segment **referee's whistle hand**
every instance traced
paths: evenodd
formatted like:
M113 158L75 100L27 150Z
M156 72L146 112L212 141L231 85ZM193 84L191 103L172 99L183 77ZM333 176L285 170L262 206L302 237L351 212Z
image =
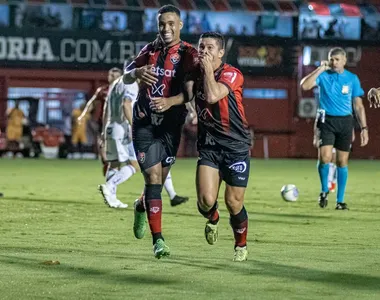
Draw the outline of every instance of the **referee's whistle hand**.
M331 69L330 62L328 61L323 60L322 62L321 60L320 67L323 68L325 69L323 70L329 70Z

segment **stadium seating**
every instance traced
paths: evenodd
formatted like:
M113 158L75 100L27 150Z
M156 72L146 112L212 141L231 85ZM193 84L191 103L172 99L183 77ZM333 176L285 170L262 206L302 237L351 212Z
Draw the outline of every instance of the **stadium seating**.
M359 1L353 0L313 0L309 1L287 0L216 0L132 0L9 0L8 4L15 4L25 2L33 4L69 4L75 7L88 7L114 9L126 9L130 8L134 9L157 8L166 4L172 4L177 6L184 10L192 10L223 11L238 10L258 12L269 11L281 13L298 14L299 7L304 4L318 4L322 6L335 3L342 5L344 11L344 5L355 6L360 6ZM364 5L373 7L376 11L380 11L380 0L366 0Z

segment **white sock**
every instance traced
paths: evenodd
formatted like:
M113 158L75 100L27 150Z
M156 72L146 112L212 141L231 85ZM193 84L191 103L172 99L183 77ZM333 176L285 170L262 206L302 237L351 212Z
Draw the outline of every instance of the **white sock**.
M336 170L336 165L333 163L329 163L329 168L328 181L330 185L333 181L334 183L334 177Z
M133 175L137 172L136 171L135 168L131 165L125 165L111 177L110 178L106 183L107 185L110 189L112 193L116 194L116 186L127 180Z
M168 194L171 200L176 196L176 192L175 192L174 188L170 171L169 172L166 179L164 183L164 187Z
M119 171L116 169L108 168L107 172L106 173L106 181L107 181Z
M111 178L116 175L118 171L117 169L113 169L109 167L106 173L106 184L108 188L109 188L112 194L116 194L116 186L111 184L110 182Z

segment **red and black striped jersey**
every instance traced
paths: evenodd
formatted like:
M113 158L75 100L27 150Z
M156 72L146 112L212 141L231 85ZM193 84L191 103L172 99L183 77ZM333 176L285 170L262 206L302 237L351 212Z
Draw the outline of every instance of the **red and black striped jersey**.
M198 119L198 148L201 149L209 148L235 152L244 152L249 150L251 143L250 133L244 111L242 94L243 88L244 78L241 72L236 68L227 64L222 64L214 73L217 82L225 85L229 91L228 95L214 104L210 104L205 101L203 74L199 72L195 82L196 96L195 100Z
M177 95L183 92L184 87L185 75L190 72L194 71L198 62L197 50L190 44L182 41L177 44L169 48L155 47L154 43L150 43L143 48L132 64L127 67L127 70L141 67L145 65L153 65L153 70L156 74L158 79L157 83L151 87L141 86L140 84L140 89L137 101L134 107L134 119L137 120L147 117L151 117L152 112L149 105L152 97L169 97ZM162 114L155 113L155 115L161 115L162 122L171 125L175 122L184 122L187 112L185 105L174 106Z

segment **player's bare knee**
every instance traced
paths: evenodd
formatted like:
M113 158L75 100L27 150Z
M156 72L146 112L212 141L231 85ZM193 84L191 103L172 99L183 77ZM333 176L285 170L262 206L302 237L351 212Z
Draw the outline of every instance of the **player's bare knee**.
M162 184L162 169L160 165L156 165L144 171L144 177L147 185L148 184Z
M320 158L320 162L324 164L326 164L330 163L332 159L332 155L326 154L322 154Z
M337 167L346 167L348 164L348 159L340 159L339 161L338 159L336 163Z
M336 157L336 163L338 167L344 167L348 165L349 153L350 152L342 151L338 151Z
M225 199L225 203L230 213L235 214L239 213L241 210L244 204L244 200L245 188L241 187L234 187L227 185L226 188Z
M244 203L244 198L238 195L231 195L225 199L225 203L228 210L231 214L236 214L240 212L243 207Z
M211 193L203 193L198 195L198 204L203 210L207 211L214 206L217 197L216 196L211 194Z

